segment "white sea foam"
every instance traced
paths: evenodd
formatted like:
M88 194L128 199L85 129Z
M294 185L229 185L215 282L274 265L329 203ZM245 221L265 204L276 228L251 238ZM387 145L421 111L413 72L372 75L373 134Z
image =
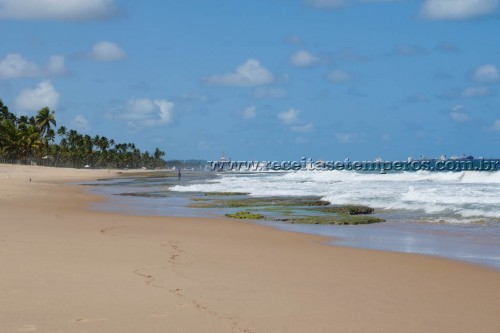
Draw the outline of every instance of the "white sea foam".
M316 195L334 204L362 204L381 209L390 209L420 211L430 214L442 214L450 220L472 221L482 218L500 219L500 171L488 172L465 171L461 172L433 172L423 171L380 174L345 171L298 171L285 173L235 174L222 174L220 179L210 183L175 186L170 190L188 192L200 192L227 191L246 192L253 196L299 196Z

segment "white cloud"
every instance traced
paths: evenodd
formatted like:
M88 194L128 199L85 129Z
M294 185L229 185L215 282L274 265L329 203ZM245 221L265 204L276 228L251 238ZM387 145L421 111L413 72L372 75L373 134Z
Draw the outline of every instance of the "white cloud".
M486 87L468 87L463 90L461 95L466 98L477 97L483 97L491 95L491 91Z
M305 50L299 50L291 55L289 59L290 63L295 66L300 67L308 67L316 65L319 61L318 57Z
M31 89L26 89L22 90L15 100L15 105L18 110L23 111L30 111L34 112L44 107L48 107L51 109L57 108L59 101L60 95L49 80L44 80L39 83L35 88Z
M278 114L278 118L283 124L287 125L290 130L294 132L303 133L310 132L314 130L314 126L312 122L306 123L302 121L299 117L301 111L295 108L291 108L287 111L285 111Z
M494 122L493 126L493 130L498 131L500 131L500 119L498 119Z
M127 53L117 44L112 42L106 41L102 41L95 44L92 49L91 53L91 57L95 60L100 61L115 61L122 60L127 58Z
M23 19L28 20L32 19L53 20L87 20L106 19L118 13L118 10L113 0L21 0L0 0L0 19Z
M27 60L21 54L7 54L5 58L0 61L0 79L32 78L49 75L61 75L67 72L66 71L64 61L64 56L56 55L50 57L46 66L40 66Z
M65 60L63 56L57 55L55 55L50 57L49 62L47 68L47 72L48 74L57 75L61 75L66 73L65 62Z
M166 100L162 100L158 99L154 100L148 99L133 99L128 100L125 106L121 107L118 118L126 120L128 125L136 128L149 127L167 124L171 122L173 113L174 104Z
M494 94L494 91L487 87L483 86L478 87L470 86L472 87L467 87L463 89L455 89L447 91L436 96L443 99L452 99L473 98L479 98L488 97Z
M468 115L462 112L452 111L451 113L450 111L450 116L452 119L453 120L457 122L465 122L469 120L470 119Z
M491 14L496 8L498 4L499 0L425 0L421 8L421 15L426 18L436 20L455 20L466 19Z
M285 89L277 88L268 88L258 87L260 88L255 89L253 93L253 96L257 98L282 98L286 97L288 93Z
M90 129L90 125L87 119L83 115L79 114L72 120L71 125L71 126L77 130L84 132L89 130Z
M39 68L36 64L29 62L19 54L8 54L5 59L0 60L0 79L7 79L27 77L32 77L37 76L39 72Z
M345 0L304 0L305 3L312 6L312 7L319 8L337 8L345 5L348 2Z
M456 112L462 111L465 108L464 105L456 105L452 107L451 110L451 111Z
M256 117L256 108L255 106L251 106L244 109L243 114L243 118L246 119L251 119Z
M490 64L486 64L479 67L474 71L473 75L473 79L479 82L484 82L488 83L500 81L500 72L495 66Z
M298 121L298 117L300 113L300 110L292 108L287 111L282 112L278 114L278 118L284 123L288 125L295 123Z
M303 133L310 132L314 130L314 126L313 123L307 123L307 124L296 126L291 126L290 129L295 132Z
M332 82L335 83L341 83L353 81L356 77L352 74L341 70L334 70L327 74L327 79Z
M239 86L246 87L263 85L271 83L274 79L274 75L268 70L262 66L258 60L252 58L236 68L235 72L221 75L214 75L206 79L207 84L226 86Z

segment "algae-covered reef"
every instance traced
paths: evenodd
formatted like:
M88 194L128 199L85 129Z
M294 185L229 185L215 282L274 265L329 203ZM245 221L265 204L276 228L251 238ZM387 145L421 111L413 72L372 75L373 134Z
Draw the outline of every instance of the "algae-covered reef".
M298 224L320 224L343 225L358 225L385 222L385 220L379 217L371 216L375 211L373 208L361 205L330 205L330 203L314 196L308 197L246 197L245 193L237 192L207 192L204 197L196 199L190 205L190 207L199 208L222 208L233 209L241 208L245 209L225 214L228 218L241 219L276 221Z

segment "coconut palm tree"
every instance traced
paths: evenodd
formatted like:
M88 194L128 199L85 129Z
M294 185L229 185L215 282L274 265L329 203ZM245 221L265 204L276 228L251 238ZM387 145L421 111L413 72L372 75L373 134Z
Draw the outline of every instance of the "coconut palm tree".
M162 163L163 162L162 157L165 156L165 152L162 151L157 148L156 148L153 155L154 159L154 163L155 167L159 167Z
M16 117L13 113L9 112L8 107L5 105L4 104L2 100L0 98L0 122L4 120L11 120L14 122L16 121Z
M58 128L57 131L57 135L62 136L60 137L64 137L65 136L67 131L65 126L62 126Z
M50 110L47 106L39 110L35 118L36 122L36 124L40 130L42 134L42 136L46 134L49 129L50 131L52 124L55 128L56 125L55 112Z
M22 135L22 147L21 156L25 161L29 157L35 155L40 152L41 148L44 147L44 143L40 133L39 128L33 125L29 125L20 127Z
M0 125L0 155L9 159L18 159L21 153L22 147L22 143L23 139L21 133L14 122L14 121L8 119L4 119Z
M63 126L56 128L55 112L46 107L42 108L33 118L25 115L18 117L10 112L0 98L0 157L15 160L23 159L26 163L30 158L49 156L55 160L49 164L61 166L82 166L89 163L96 167L121 167L162 166L166 162L161 158L166 154L157 148L152 155L147 151L143 153L132 143L117 143L112 139L97 135L93 137L79 133L75 130L69 130ZM60 138L59 143L54 143L56 135Z

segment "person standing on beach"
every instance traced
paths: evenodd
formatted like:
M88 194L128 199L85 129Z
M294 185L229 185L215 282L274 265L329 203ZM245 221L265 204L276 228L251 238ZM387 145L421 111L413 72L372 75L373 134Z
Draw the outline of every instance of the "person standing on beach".
M178 172L178 179L180 182L181 176L181 171L179 167Z

